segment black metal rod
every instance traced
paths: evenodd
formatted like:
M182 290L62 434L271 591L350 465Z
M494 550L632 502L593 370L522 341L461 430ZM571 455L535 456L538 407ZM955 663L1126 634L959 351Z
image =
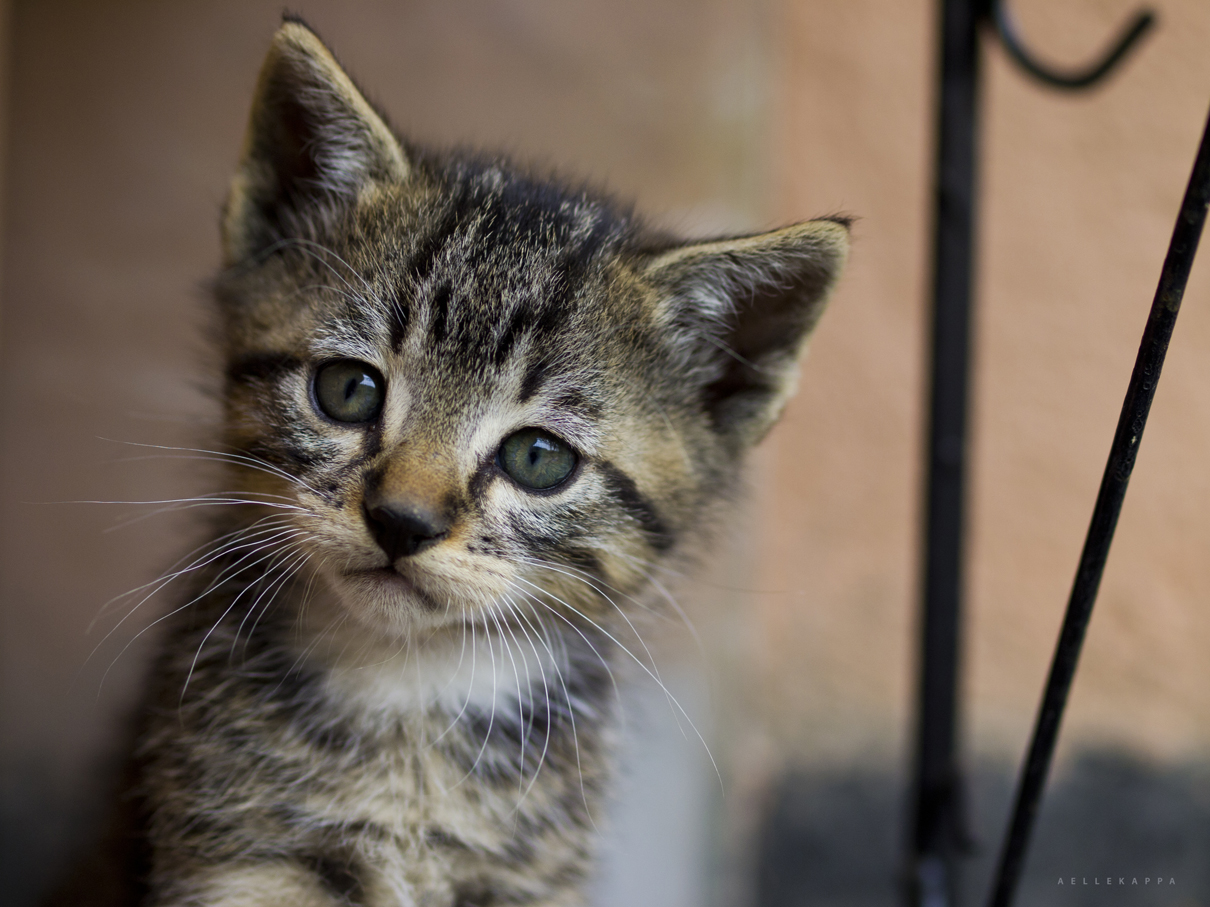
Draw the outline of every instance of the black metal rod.
M1210 203L1210 122L1208 118L1145 328L1100 487L1025 764L1022 769L1011 824L1007 834L989 904L993 907L1010 907L1023 867L1027 846L1054 751L1063 712L1130 477Z
M993 22L997 33L1007 53L1024 71L1052 88L1075 90L1089 87L1106 77L1138 43L1155 22L1155 14L1145 9L1137 13L1129 25L1125 26L1111 48L1099 60L1080 69L1059 70L1041 62L1022 42L1005 0L993 0Z
M956 862L965 840L961 781L957 753L956 709L959 677L963 572L970 317L972 285L976 186L977 100L980 68L978 26L987 8L981 0L943 0L938 142L936 163L931 362L924 553L923 616L921 628L913 805L906 884L909 905L952 905Z

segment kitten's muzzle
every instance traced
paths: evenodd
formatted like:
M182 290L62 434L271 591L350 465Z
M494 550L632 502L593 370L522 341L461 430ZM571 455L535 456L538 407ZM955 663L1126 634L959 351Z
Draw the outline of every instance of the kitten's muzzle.
M450 520L438 513L425 508L394 503L377 503L371 500L363 504L364 517L373 537L392 563L400 558L413 555L436 544L448 536L451 525Z

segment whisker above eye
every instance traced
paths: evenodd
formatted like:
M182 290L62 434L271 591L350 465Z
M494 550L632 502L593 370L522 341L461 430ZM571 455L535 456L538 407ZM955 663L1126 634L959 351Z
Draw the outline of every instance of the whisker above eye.
M289 248L297 248L328 269L358 299L366 298L357 295L354 289L326 259L320 257L320 252L345 267L349 274L360 280L364 288L369 294L373 295L374 289L363 276L337 253L319 242L301 237L287 237L279 240L268 246L263 255L267 257L277 251Z

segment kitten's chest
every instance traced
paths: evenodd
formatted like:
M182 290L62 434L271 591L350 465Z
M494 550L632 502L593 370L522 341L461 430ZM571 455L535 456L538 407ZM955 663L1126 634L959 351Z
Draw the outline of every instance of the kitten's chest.
M326 693L349 711L352 732L309 743L315 755L314 784L294 787L305 823L317 828L336 829L378 897L365 896L366 903L428 903L456 903L457 890L513 890L530 896L554 879L579 877L589 858L588 838L605 772L601 718L608 710L586 699L571 667L552 658L542 662L532 651L528 663L483 645L453 661L423 664L387 662L353 673L331 675Z
M157 818L153 841L165 879L223 864L289 868L311 886L339 892L356 880L357 904L466 906L482 901L474 892L511 892L509 903L571 903L592 857L590 841L607 772L607 742L613 690L603 658L590 658L570 644L520 648L495 636L470 631L446 645L368 651L334 638L328 651L303 638L298 649L277 634L232 674L228 643L214 632L195 668L191 658L168 662L167 707L158 711L142 747L146 757L145 786ZM190 696L182 700L179 693L191 668Z
M442 712L410 717L390 731L358 739L354 753L344 750L315 758L315 783L295 792L298 802L313 822L352 829L367 828L404 843L447 842L454 837L473 848L491 847L499 837L493 830L512 827L508 818L526 810L527 795L555 783L559 768L541 763L541 741L531 744L522 764L515 716L506 732L498 721L496 728L475 709L458 716Z

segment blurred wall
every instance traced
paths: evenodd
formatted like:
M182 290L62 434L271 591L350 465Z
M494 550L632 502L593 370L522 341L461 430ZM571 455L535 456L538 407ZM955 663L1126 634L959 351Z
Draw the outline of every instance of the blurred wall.
M785 747L848 758L855 746L896 746L906 728L912 674L924 310L927 283L934 23L931 3L787 4L776 47L775 110L770 116L775 220L828 203L859 214L850 269L814 342L801 393L762 455L757 511L765 516L757 576L774 594L751 599L761 628L737 661L764 665L760 688ZM1045 674L1127 381L1210 99L1210 6L1196 2L1161 2L1160 26L1116 76L1091 93L1057 94L1026 79L992 46L986 66L975 330L967 695L968 741L975 750L1016 754L1022 747ZM1203 757L1210 742L1210 563L1203 554L1210 546L1210 267L1195 267L1120 524L1073 698L1064 740L1120 744L1158 758ZM1045 59L1074 65L1095 56L1136 7L1129 0L1014 1L1023 34Z
M324 1L299 7L404 131L424 141L482 143L601 180L667 225L690 232L746 230L837 211L858 215L851 267L814 341L799 396L755 459L752 498L717 569L679 593L704 639L700 655L684 633L661 656L704 678L711 742L728 784L703 789L737 878L715 892L718 903L742 898L744 836L758 823L762 790L787 765L902 764L912 686L923 336L931 159L934 11L926 1L638 0L576 5L547 0L422 4ZM186 522L168 515L105 531L146 509L50 502L173 498L205 485L196 464L125 443L203 446L212 410L201 389L204 280L218 260L215 221L236 156L253 80L281 7L269 2L156 3L151 0L18 0L12 4L0 351L3 524L0 534L0 660L5 878L11 892L33 891L88 822L95 774L135 687L149 634L122 648L153 619L149 604L104 640L124 612L112 610L85 633L106 600L159 574L187 540ZM1148 305L1210 95L1210 7L1195 0L1160 0L1161 26L1116 77L1092 94L1056 95L1029 83L992 49L986 77L976 362L966 742L973 753L1015 759L1028 730ZM1204 760L1210 743L1210 562L1202 554L1210 543L1210 275L1196 267L1121 522L1065 731L1064 746L1115 746L1159 761ZM1050 60L1076 62L1091 57L1134 7L1133 0L1013 0L1025 35Z

